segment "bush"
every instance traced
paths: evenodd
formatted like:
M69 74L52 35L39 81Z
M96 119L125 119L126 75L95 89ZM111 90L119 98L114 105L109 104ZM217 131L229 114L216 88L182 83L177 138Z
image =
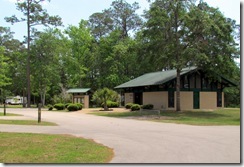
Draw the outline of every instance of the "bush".
M125 106L126 109L131 109L132 105L135 105L132 103L127 103Z
M67 111L77 111L79 108L77 104L72 104L68 105L67 109L69 110Z
M69 105L73 103L66 103L65 106L65 108L68 108Z
M49 105L47 106L49 111L53 110L53 106L51 105Z
M64 110L65 109L65 105L61 103L58 103L54 105L54 108L58 110Z
M153 109L154 107L154 105L152 104L145 104L147 105L142 105L142 107L140 108L145 109Z
M115 108L119 107L119 102L115 102L108 100L107 103L107 107L110 108ZM102 103L101 107L104 107L104 103Z
M131 107L131 111L135 111L140 110L141 106L138 104L133 104Z
M75 103L76 106L77 104L78 110L82 110L83 106L81 103Z

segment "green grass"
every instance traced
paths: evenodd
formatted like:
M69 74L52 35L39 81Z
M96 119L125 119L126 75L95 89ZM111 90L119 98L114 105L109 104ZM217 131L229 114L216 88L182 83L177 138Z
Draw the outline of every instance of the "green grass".
M40 134L18 133L4 133L0 132L0 162L3 163L107 163L112 159L113 155L113 150L100 144L95 143L91 140L84 139L66 135L54 135Z
M6 111L6 116L21 116L23 115L17 114L7 113ZM4 113L2 112L1 111L0 116L4 116Z
M167 111L161 112L161 119L148 119L148 120L167 123L176 123L180 124L199 125L205 126L214 125L240 125L240 109L236 108L227 108L225 109L221 109L214 111L187 111L181 112ZM131 116L140 117L140 116L139 112L126 112L122 113L110 112L94 112L96 113L91 113L99 116L118 117L126 117Z
M23 108L23 105L6 105L6 108ZM37 108L37 106L35 105L31 105L31 108ZM4 105L0 105L0 108L4 108Z
M41 121L39 124L36 119L36 121L34 120L1 120L0 118L0 124L5 124L20 125L35 125L50 126L56 126L57 124L49 122Z

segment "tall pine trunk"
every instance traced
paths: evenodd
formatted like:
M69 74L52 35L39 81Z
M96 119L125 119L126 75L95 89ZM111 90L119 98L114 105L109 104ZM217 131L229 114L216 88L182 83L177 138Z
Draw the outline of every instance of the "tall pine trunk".
M181 111L180 102L180 74L181 70L178 68L177 67L177 72L176 87L176 111Z
M179 8L178 3L180 2L177 2L177 4L176 8L174 12L175 18L175 23L174 27L175 31L175 44L176 48L175 46L176 52L176 59L177 63L176 61L177 65L178 63L176 71L177 75L176 82L176 112L181 111L180 104L180 74L181 70L179 66L180 66L181 62L180 58L179 45L180 45L179 34L178 30L179 26L178 24L179 18Z
M31 88L30 81L31 83L30 78L30 2L31 1L27 0L27 6L28 4L27 11L27 49L28 47L27 52L27 107L30 108L31 100Z

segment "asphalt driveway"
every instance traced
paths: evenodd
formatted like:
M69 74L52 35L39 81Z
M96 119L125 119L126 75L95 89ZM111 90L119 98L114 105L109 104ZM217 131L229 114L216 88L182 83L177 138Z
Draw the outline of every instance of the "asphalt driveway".
M62 134L69 134L81 137L92 139L109 147L114 149L115 155L111 162L112 163L240 163L240 126L196 126L176 124L166 123L160 123L127 119L103 117L86 114L78 112L67 113L63 112L56 112L42 111L42 121L48 121L57 123L60 126L45 127L47 126L0 125L0 132L26 132L39 133ZM8 109L7 112L22 114L27 118L37 120L37 109Z

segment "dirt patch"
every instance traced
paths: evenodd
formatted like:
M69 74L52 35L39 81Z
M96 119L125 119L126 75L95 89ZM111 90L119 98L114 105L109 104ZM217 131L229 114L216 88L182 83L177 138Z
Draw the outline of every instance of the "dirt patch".
M130 110L123 108L111 108L110 107L111 111L101 111L104 109L102 108L85 108L87 109L83 109L77 112L84 113L88 113L97 112L126 112L130 111Z

